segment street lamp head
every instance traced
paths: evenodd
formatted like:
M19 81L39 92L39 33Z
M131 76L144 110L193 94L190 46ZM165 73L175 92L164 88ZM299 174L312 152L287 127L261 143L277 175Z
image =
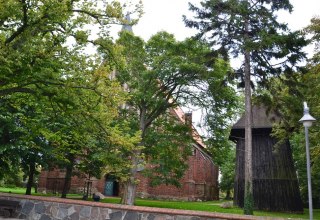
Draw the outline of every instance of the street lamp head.
M316 119L309 114L309 109L306 102L304 102L304 115L299 121L299 122L303 123L304 127L310 127L312 126L312 122L316 121Z

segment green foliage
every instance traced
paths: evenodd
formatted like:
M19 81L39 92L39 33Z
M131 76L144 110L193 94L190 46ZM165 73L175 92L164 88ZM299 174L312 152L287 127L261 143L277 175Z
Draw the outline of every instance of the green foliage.
M281 140L289 138L292 147L295 166L297 170L302 198L305 203L308 199L307 190L305 143L304 132L303 126L298 121L303 115L303 101L307 101L310 110L310 114L317 119L320 117L319 104L319 70L318 49L317 49L314 56L306 66L306 72L303 76L295 75L295 81L293 82L286 78L276 79L271 80L269 91L260 92L258 99L269 106L281 116L282 120L274 129L274 135ZM314 124L309 130L310 148L312 172L312 182L314 206L319 208L319 188L320 184L319 179L320 163L318 138L319 128L318 122ZM304 30L311 34L314 43L319 43L319 22L317 18L314 18L309 26Z
M302 78L302 82L301 93L304 94L304 99L300 101L301 110L296 112L291 113L297 115L297 117L302 117L303 113L302 112L303 107L302 102L306 100L310 109L310 114L318 120L320 117L319 94L319 78L318 76L319 64L315 64L315 65L311 67L307 74ZM320 128L319 123L314 123L312 127L309 130L310 151L311 163L311 170L313 191L314 207L320 207L320 180L319 182L320 174L320 147L318 139ZM300 123L299 125L296 125L297 130L297 134L293 136L295 143L295 147L296 153L297 163L300 163L298 170L301 176L301 180L302 186L301 188L304 198L307 198L306 191L307 185L306 178L303 178L306 174L305 142L304 135L304 130ZM302 159L301 155L305 156Z
M13 170L16 172L6 173L5 174L3 180L0 181L1 188L2 187L14 188L17 187L23 187L23 172L20 170Z
M46 167L53 164L68 166L75 164L76 159L86 158L92 160L96 166L91 165L89 161L85 160L77 165L81 170L98 177L101 169L103 155L116 151L116 146L128 147L139 139L123 133L126 128L119 128L113 124L114 120L118 115L118 106L124 102L126 96L118 82L110 79L109 75L113 70L115 61L109 56L103 64L98 56L83 52L90 46L103 45L112 49L113 44L109 35L109 24L121 24L125 20L122 5L115 1L55 1L29 0L23 1L13 0L0 3L0 105L0 145L1 165L0 179L6 174L13 172L21 166L27 175L31 165ZM88 26L97 26L98 33L92 34ZM134 12L140 13L140 5L137 5Z
M236 167L235 168L236 160L236 151L235 147L231 147L228 151L223 154L224 161L220 166L221 177L219 185L220 190L226 193L226 199L230 199L231 195L232 190L233 191L235 175L235 171Z
M183 176L188 166L187 162L188 158L191 154L191 147L193 143L190 126L181 123L177 118L170 115L166 115L156 119L154 122L152 127L147 131L145 141L145 148L142 152L146 155L152 155L148 159L148 164L144 173L144 174L150 178L152 186L163 184L169 185L181 186L180 180Z
M302 103L307 100L311 115L317 118L319 115L317 100L318 100L317 87L318 77L314 77L312 67L303 77L299 77L297 83L288 85L277 79L272 80L272 85L269 92L263 90L257 98L257 100L266 104L281 117L281 121L273 127L273 134L277 139L281 141L289 139L292 149L295 167L297 171L302 199L305 204L308 199L306 164L305 136L302 124L298 122L303 115L303 107ZM318 193L319 186L319 165L319 158L317 153L319 148L317 137L319 129L317 123L315 123L309 130L310 147L312 170L312 179L313 187L314 205L318 208L319 192Z
M315 43L316 49L312 59L314 63L318 63L319 65L320 59L320 24L320 20L319 16L316 16L311 19L311 23L305 28L305 32L312 35L312 37L311 39L313 43Z
M207 79L208 85L201 93L201 103L197 104L205 109L205 114L204 119L201 125L207 132L206 136L207 140L207 144L216 164L221 166L228 161L224 158L229 154L233 144L229 141L229 137L231 126L231 122L235 120L239 114L241 107L241 97L237 93L235 89L235 83L231 81L228 75L232 71L229 64L221 59L218 59L214 64L214 73L210 74Z
M243 55L245 51L250 51L250 56L251 74L255 76L255 80L262 85L267 86L266 81L269 77L283 73L292 74L292 67L305 58L305 54L300 49L307 44L303 36L298 32L292 32L288 31L287 25L277 21L275 12L279 10L292 10L292 5L287 1L248 1L226 0L208 0L201 3L202 8L198 8L191 4L189 9L197 14L196 20L190 20L185 17L184 19L187 26L197 28L199 31L198 37L206 38L210 40L211 44L217 48L216 55L221 55L226 58L231 54L234 58ZM244 66L242 66L235 72L243 83ZM249 24L248 30L245 30L245 24Z
M223 60L210 58L210 46L203 41L189 39L179 42L172 35L165 32L160 32L151 37L147 42L127 31L121 31L115 51L124 59L119 59L116 76L130 94L130 98L121 110L122 122L128 124L131 129L129 133L133 134L140 130L141 143L131 150L122 155L131 158L131 165L126 165L134 177L137 167L144 166L144 162L150 162L151 166L145 168L145 174L152 178L152 183L156 185L161 183L178 185L178 179L181 178L186 167L185 161L190 141L187 137L186 130L180 119L169 117L173 109L179 106L190 104L203 107L212 108L211 104L215 103L215 113L220 117L219 110L226 109L222 107L228 96L235 92L226 81L225 71L231 69ZM236 102L233 95L230 102Z

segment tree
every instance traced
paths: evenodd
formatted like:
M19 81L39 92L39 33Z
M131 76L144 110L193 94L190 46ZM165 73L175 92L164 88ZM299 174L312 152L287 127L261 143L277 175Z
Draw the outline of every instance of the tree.
M220 184L220 189L226 193L226 198L229 199L234 184L235 172L235 153L234 144L229 139L231 127L231 122L235 121L238 116L242 111L243 107L241 102L243 97L238 95L236 91L236 84L229 76L232 70L229 64L220 60L214 64L220 67L215 70L215 77L208 81L208 89L201 91L206 94L201 95L201 103L195 104L202 107L204 114L203 120L199 122L201 128L206 131L205 136L207 148L212 155L214 163L219 166L219 170L221 175Z
M116 19L111 16L108 12L120 18L119 5L115 6L111 4L106 6L106 12L104 13L96 8L88 1L83 1L80 3L77 1L53 1L49 2L40 0L34 1L25 0L21 1L14 0L1 3L1 61L1 88L0 93L1 97L7 94L11 94L16 92L29 93L34 93L38 90L48 85L64 85L61 76L66 75L69 71L73 61L70 57L69 50L73 48L73 52L76 47L71 48L66 43L69 38L73 38L78 44L78 50L84 47L90 31L83 31L82 26L86 24L94 24L100 22L111 22ZM117 7L117 11L111 9Z
M36 177L39 172L40 167L47 167L47 161L50 160L51 148L48 143L44 136L40 133L44 126L45 127L44 121L46 117L45 115L47 103L45 103L43 99L40 98L38 99L32 95L23 93L16 93L11 95L11 103L15 106L16 110L19 114L15 119L16 121L15 126L17 126L21 132L17 142L14 147L16 160L18 159L21 168L24 173L25 177L27 177L26 194L31 196L31 188L35 185L34 181Z
M155 169L155 176L154 183L177 183L176 179L180 177L185 169L183 151L180 158L176 154L173 158L165 155L172 155L179 149L174 147L182 142L178 138L176 143L172 142L169 134L178 135L177 131L182 132L181 126L168 123L168 117L169 111L180 105L193 102L198 103L205 100L200 97L208 94L204 92L208 87L208 82L221 79L214 74L222 67L218 65L212 60L208 58L209 49L206 43L189 39L179 42L172 35L165 32L159 32L149 39L146 43L142 40L129 32L123 31L117 41L118 49L123 58L123 66L117 69L116 77L121 82L129 93L131 98L127 101L127 105L122 109L122 113L127 122L134 131L140 131L141 141L127 156L130 158L131 162L129 173L125 186L123 203L133 205L135 197L137 169L143 164L144 158L149 162L148 158L153 158L153 161L161 161L162 165ZM160 141L158 146L150 141L154 139ZM187 145L187 141L183 145Z
M308 193L306 171L306 163L304 135L304 130L302 125L298 122L303 114L303 101L307 101L311 113L317 120L319 117L319 75L319 47L316 47L315 53L306 65L304 74L295 73L295 82L288 83L289 79L285 78L272 80L268 91L263 90L259 91L257 99L261 102L265 103L282 118L281 122L274 131L274 135L280 140L289 139L293 149L293 156L298 175L301 194L304 203L307 203L308 199ZM317 139L319 132L319 128L318 123L315 123L310 129L309 139L311 148L310 149L311 157L313 198L315 207L320 207L319 186L319 145ZM315 17L311 20L311 24L305 28L305 32L311 35L311 39L317 46L319 43L319 30L320 24L319 19Z
M235 171L235 148L231 148L229 151L224 154L225 159L226 161L220 166L221 174L221 178L219 186L220 189L226 193L226 195L225 199L229 200L230 198L231 200L231 192L232 192L234 187Z
M275 12L279 10L292 10L292 5L287 1L271 1L267 0L259 1L237 0L208 0L201 3L201 9L191 4L190 5L190 10L196 13L195 20L189 20L184 17L185 22L187 26L197 28L199 31L198 38L207 37L218 53L227 58L229 54L235 58L242 55L242 66L236 70L236 75L240 77L245 89L245 108L246 122L245 137L246 141L245 189L245 197L244 214L253 214L252 179L252 148L251 119L251 87L252 85L251 76L254 76L255 81L261 85L267 85L267 80L269 77L283 73L288 75L292 73L292 69L296 63L304 58L301 48L306 45L306 41L300 36L298 32L289 32L286 24L278 23Z
M1 180L6 176L19 170L19 160L17 160L17 152L15 146L20 144L19 138L23 136L24 133L16 123L19 116L19 112L10 102L8 98L0 99L0 107L1 111L0 118L0 147L1 145L0 152L0 178Z
M318 16L311 18L311 24L305 28L305 32L312 35L312 37L311 39L314 44L315 42L315 46L316 46L314 53L315 52L311 61L312 64L319 64L320 48L320 29L319 31L320 24L320 20L319 16Z
M137 142L137 137L124 134L126 127L120 127L114 123L118 115L118 107L122 105L126 97L126 95L119 84L108 76L109 69L101 67L92 72L92 76L85 77L87 81L96 84L95 90L82 90L67 89L60 91L59 98L63 98L64 102L52 102L48 114L47 128L43 130L43 134L52 146L53 148L52 152L55 164L66 169L65 181L63 191L61 196L66 197L71 179L75 171L83 171L90 176L94 176L100 178L102 168L107 165L109 161L102 162L101 158L105 154L113 154L113 152L117 152L118 146L125 148ZM95 159L91 161L87 160Z
M319 93L318 92L320 88L319 85L319 79L318 75L320 68L320 46L319 48L320 42L320 21L319 17L315 17L311 20L311 24L306 29L312 36L312 41L316 44L316 48L315 53L310 63L309 69L309 74L306 74L305 80L306 86L304 87L306 90L306 95L308 102L310 106L311 112L317 120L320 119ZM312 170L313 192L313 197L315 206L319 208L320 206L320 183L319 179L320 169L320 152L319 143L317 137L319 133L319 123L315 123L312 129L312 133L310 134L310 138L312 146L310 151L312 160L311 165L312 163Z
M143 174L149 178L151 186L156 186L161 184L170 185L181 187L179 180L183 177L188 166L187 162L188 158L191 154L191 147L193 143L192 136L192 129L188 123L181 122L176 116L169 113L169 114L160 116L154 121L152 126L147 130L144 142L145 149L144 147L143 153L146 159L146 165Z
M99 31L96 35L109 39L108 44L112 45L109 34L109 24L120 24L125 22L122 5L116 1L98 0L95 5L92 1L75 1L13 0L0 3L0 83L1 118L5 121L1 130L1 156L0 162L9 167L21 162L25 168L32 164L28 169L38 164L39 155L44 153L49 144L42 147L35 143L40 137L45 144L57 137L53 134L59 130L59 125L72 134L80 133L70 121L74 122L77 116L91 114L98 109L91 109L86 112L78 110L83 107L83 101L100 101L98 107L103 103L109 106L100 111L110 110L114 114L116 106L109 108L111 104L117 105L121 96L118 92L116 83L102 83L108 76L110 69L103 71L96 71L101 63L97 56L82 52L90 45L96 45L100 43L86 26L96 26ZM114 96L104 97L106 85L115 90ZM109 118L105 123L100 122L99 126L103 124L102 128L111 127ZM99 112L105 117L110 116L105 112ZM59 124L64 120L69 127ZM108 64L115 62L109 56ZM56 115L66 115L63 120ZM99 121L95 113L95 122ZM21 157L17 160L17 151ZM25 103L24 98L31 101ZM94 103L86 103L88 107ZM53 127L53 121L58 123ZM28 158L28 162L21 159ZM136 11L140 10L138 5ZM33 110L35 114L30 114ZM23 144L23 140L28 141Z
M273 79L269 91L263 90L258 91L257 97L255 97L256 100L269 106L270 110L275 112L281 117L281 121L273 127L273 135L280 141L289 140L292 148L294 163L298 177L301 196L305 205L308 201L308 191L307 182L306 163L305 136L303 126L299 121L303 114L303 101L307 101L311 114L318 119L319 115L318 99L319 101L318 88L319 79L318 74L317 67L307 64L308 67L304 76L296 72L297 80L295 84L288 84L284 83L278 79ZM310 129L309 140L310 138L310 153L311 157L313 197L315 207L319 207L319 180L319 167L318 146L316 137L319 132L319 128L316 122Z

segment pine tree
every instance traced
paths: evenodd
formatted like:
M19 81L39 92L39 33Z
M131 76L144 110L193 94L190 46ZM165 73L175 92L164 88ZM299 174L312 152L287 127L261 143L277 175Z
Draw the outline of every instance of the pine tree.
M275 1L267 0L210 0L201 2L200 8L190 4L189 9L197 14L193 20L184 17L185 22L188 27L197 28L199 31L198 38L207 38L215 50L216 56L222 56L227 60L231 54L233 58L242 59L242 65L235 72L235 76L239 77L241 81L240 85L245 86L245 113L246 117L245 132L245 147L246 151L245 158L245 190L244 213L253 215L253 200L252 171L252 133L251 129L252 125L251 114L251 88L253 84L251 77L253 77L255 82L262 86L268 87L268 79L276 75L285 74L290 76L296 64L305 58L305 54L301 50L307 43L305 39L301 36L299 32L290 32L286 24L277 21L276 11L283 10L292 11L292 6L288 0L279 0Z

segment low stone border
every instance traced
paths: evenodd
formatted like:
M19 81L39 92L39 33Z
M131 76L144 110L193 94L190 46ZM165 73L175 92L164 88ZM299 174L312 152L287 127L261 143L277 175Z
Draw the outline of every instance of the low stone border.
M279 218L261 217L240 215L219 213L171 209L134 206L96 202L48 197L21 195L6 193L0 193L0 199L20 201L20 208L17 212L15 217L22 219L43 220L63 219L78 220L134 220L220 220L224 219L237 220L279 220L284 218Z

